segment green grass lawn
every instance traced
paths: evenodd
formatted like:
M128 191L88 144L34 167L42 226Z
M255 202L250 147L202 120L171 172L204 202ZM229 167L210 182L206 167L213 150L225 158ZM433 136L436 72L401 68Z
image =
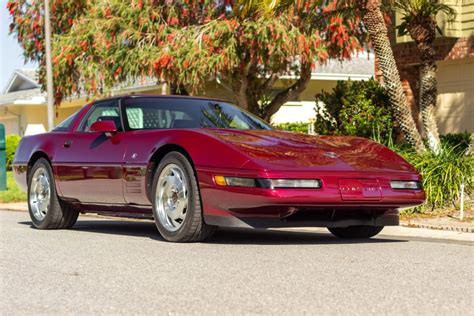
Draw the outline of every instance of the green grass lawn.
M23 192L17 185L13 177L13 173L9 170L7 173L7 190L5 191L0 191L0 203L22 202L25 202L27 199L26 193Z

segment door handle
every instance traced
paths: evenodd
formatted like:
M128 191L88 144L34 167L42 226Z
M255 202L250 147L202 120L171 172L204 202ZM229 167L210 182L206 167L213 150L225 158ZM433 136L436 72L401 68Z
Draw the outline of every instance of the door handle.
M69 148L72 144L72 140L67 140L64 142L64 146L65 148Z

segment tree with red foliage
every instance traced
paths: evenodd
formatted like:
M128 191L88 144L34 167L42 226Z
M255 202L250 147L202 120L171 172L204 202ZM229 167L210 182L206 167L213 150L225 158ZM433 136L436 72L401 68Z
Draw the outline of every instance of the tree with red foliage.
M290 9L270 17L251 5L243 5L242 1L187 0L177 1L160 0L108 1L94 1L52 0L53 30L53 65L56 103L65 97L80 93L95 95L105 93L118 83L126 82L146 77L164 78L169 82L183 86L193 94L200 93L208 82L216 80L231 91L238 105L268 120L287 101L296 97L305 88L311 77L311 72L317 62L323 63L329 58L349 58L354 51L360 49L359 37L362 33L358 20L348 19L338 13L335 2L329 4L325 1L308 1L293 5ZM11 0L8 4L12 19L11 32L15 34L25 51L25 58L40 62L40 82L44 83L43 26L41 11L42 1ZM276 81L283 75L290 75L294 80L274 94Z

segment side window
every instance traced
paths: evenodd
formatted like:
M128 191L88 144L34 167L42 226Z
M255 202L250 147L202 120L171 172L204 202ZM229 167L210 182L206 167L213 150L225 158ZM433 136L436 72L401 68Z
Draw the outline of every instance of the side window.
M135 108L126 108L126 113L128 121L129 127L132 129L142 129L144 128L144 124L143 111L142 109L138 107L133 107Z
M98 121L102 121L109 120L113 121L117 127L119 131L123 130L120 118L118 102L117 100L111 100L113 101L108 101L95 104L87 114L83 120L78 130L81 131L90 131L90 126L94 123Z
M180 109L167 109L159 107L155 104L142 103L137 103L132 105L127 106L125 110L126 116L128 123L128 127L133 130L136 129L163 129L177 127L191 127L197 125L190 123L193 119L189 114L179 110Z
M80 111L80 110L71 115L62 122L56 126L53 130L54 131L67 131L71 125L74 121L77 115Z

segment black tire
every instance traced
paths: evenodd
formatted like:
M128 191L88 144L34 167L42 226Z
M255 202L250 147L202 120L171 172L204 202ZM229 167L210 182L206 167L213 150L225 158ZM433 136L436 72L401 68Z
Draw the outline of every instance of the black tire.
M173 151L169 153L162 159L157 168L153 178L152 195L153 213L156 226L162 237L166 240L172 242L198 242L203 241L210 237L215 231L217 227L208 225L204 221L202 211L200 193L199 188L193 167L185 156L178 152ZM187 205L184 209L185 215L184 219L174 231L166 227L166 219L164 214L158 210L157 193L157 188L161 175L165 168L169 168L173 165L179 167L185 178L185 183L187 183L186 198L183 198ZM163 176L161 184L165 181Z
M379 233L383 230L384 226L350 226L342 228L337 227L329 228L328 229L331 233L337 237L346 239L367 238L373 237Z
M28 206L30 217L35 228L42 229L63 229L72 227L78 218L79 212L69 205L65 204L58 198L54 178L50 164L45 158L39 158L28 173L28 190L27 194L28 198ZM36 188L37 181L32 180L37 172L43 173L43 176L47 176L48 185L44 187L49 189L49 206L45 208L45 214L41 212L42 216L37 214L41 213L34 207L35 194L31 194Z

